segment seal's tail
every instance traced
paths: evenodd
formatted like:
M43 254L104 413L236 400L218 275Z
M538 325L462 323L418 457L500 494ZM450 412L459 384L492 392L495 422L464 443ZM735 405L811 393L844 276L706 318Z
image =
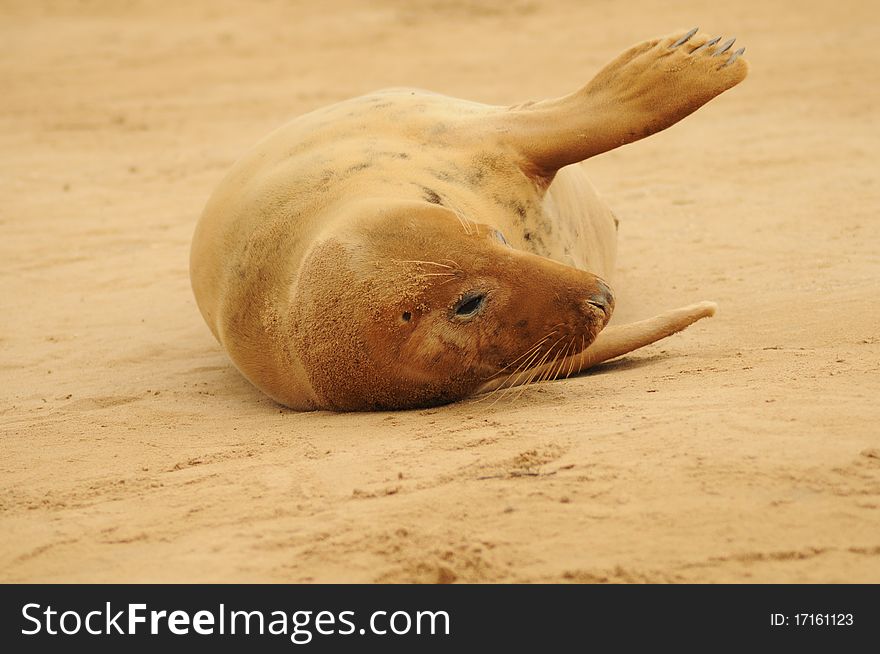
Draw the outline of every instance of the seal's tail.
M731 50L735 39L713 38L694 29L646 41L631 47L607 65L583 88L562 98L510 107L503 115L502 133L533 167L535 176L550 178L560 168L640 139L671 126L722 92L736 85L746 77L749 67L741 56L745 49Z

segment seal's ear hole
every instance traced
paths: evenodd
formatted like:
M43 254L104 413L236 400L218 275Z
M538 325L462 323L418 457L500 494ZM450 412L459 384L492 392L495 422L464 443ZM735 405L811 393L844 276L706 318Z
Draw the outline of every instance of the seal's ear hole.
M401 317L404 322L408 322L410 321L412 317L411 313L407 311L403 313Z
M455 316L462 318L466 318L475 315L483 306L486 297L484 293L469 293L462 298L455 306Z

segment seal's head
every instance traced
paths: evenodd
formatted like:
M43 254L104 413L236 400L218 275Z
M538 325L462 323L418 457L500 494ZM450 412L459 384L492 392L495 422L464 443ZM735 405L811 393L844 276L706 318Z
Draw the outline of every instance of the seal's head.
M422 202L364 211L342 241L336 236L323 241L306 256L291 301L293 348L302 363L321 407L339 410L396 409L435 405L462 399L499 374L524 373L587 348L610 319L614 299L607 285L595 275L510 247L496 229L465 220L448 208Z

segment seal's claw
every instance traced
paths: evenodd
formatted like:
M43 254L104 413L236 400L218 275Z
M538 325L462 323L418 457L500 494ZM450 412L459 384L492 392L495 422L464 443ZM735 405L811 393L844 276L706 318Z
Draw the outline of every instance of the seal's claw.
M702 45L694 49L690 54L694 55L699 53L704 50L716 44L722 37L718 36L708 41Z
M688 32L677 41L670 46L670 49L675 48L683 44L696 34L700 27L695 27Z
M743 47L734 52L728 60L722 67L722 68L733 64L745 51L745 47Z
M725 42L718 51L715 52L713 56L718 56L729 50L736 40L736 37L734 37Z
M747 76L749 67L744 55L729 62L731 52L717 59L713 56L725 37L693 30L679 31L634 45L609 63L582 89L557 101L514 107L509 114L512 127L505 126L506 139L518 149L542 179L551 179L559 169L646 136L674 124L722 92L738 84ZM722 47L727 52L735 39L731 39Z

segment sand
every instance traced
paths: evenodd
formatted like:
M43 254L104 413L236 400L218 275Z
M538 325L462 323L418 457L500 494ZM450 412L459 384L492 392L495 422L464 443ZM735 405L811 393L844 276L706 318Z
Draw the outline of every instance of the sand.
M101 2L3 2L0 11L2 103L0 136L0 580L8 582L880 582L880 245L877 108L880 91L876 2L540 2L536 1L220 2ZM188 284L188 248L194 224L208 195L235 159L266 133L300 112L379 88L405 84L499 105L563 94L580 86L611 57L638 40L697 25L710 33L739 36L751 64L750 79L667 131L586 163L593 181L621 219L617 321L629 321L699 300L718 301L719 314L665 341L572 380L534 386L493 404L468 402L429 410L369 414L293 413L264 398L237 373L202 322Z

